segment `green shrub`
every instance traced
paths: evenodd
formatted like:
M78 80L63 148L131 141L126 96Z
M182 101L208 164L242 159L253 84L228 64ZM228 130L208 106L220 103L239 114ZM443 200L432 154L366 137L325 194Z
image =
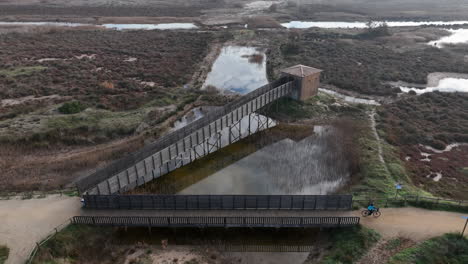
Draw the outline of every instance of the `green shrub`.
M4 264L8 258L9 254L9 248L5 246L1 245L0 246L0 264Z
M446 234L440 237L433 238L411 248L406 249L392 257L388 264L404 264L408 263L425 264L435 264L442 263L459 264L468 263L468 238L461 238L459 234Z
M73 101L65 103L60 107L58 109L59 112L65 114L73 114L78 113L86 109L86 106L80 102L78 101Z
M342 229L333 229L330 233L330 237L332 245L332 249L327 254L322 261L322 264L331 264L340 263L349 264L353 263L359 259L380 239L380 235L373 230L360 226Z

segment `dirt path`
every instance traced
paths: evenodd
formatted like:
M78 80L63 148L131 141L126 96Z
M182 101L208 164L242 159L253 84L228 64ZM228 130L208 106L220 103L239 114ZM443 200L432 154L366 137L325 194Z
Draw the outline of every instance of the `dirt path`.
M372 131L375 137L378 142L378 153L380 162L384 165L386 172L390 174L389 170L383 157L383 150L381 142L381 139L377 131L375 117L376 113L375 109L373 109L369 116L370 118Z
M5 264L15 264L24 263L36 243L42 240L50 232L56 227L64 223L71 217L80 214L80 205L79 198L58 195L54 195L42 199L20 200L0 200L0 244L6 244L10 249L10 256Z
M450 232L461 232L461 231L465 222L465 220L460 217L467 214L439 211L435 211L422 209L418 208L409 207L405 208L381 208L382 216L378 218L361 218L361 224L367 227L375 230L381 234L384 239L389 239L399 237L407 238L417 242L421 241ZM360 213L355 211L355 214Z

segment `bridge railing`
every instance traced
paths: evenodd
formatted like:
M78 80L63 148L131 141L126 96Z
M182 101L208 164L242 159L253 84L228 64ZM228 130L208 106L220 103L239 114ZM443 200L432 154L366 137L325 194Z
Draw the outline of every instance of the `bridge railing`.
M85 209L92 209L155 210L237 210L241 209L278 210L352 210L352 195L86 195L83 196Z
M290 227L344 227L353 226L359 224L360 217L212 217L208 216L194 217L141 217L133 216L129 217L95 216L76 216L72 218L72 224L81 224L103 226L146 227L236 227L260 227L267 228Z
M295 83L286 77L275 81L257 89L226 105L214 112L209 113L202 118L194 122L159 139L154 142L147 145L141 149L122 158L111 163L104 168L98 170L92 174L76 183L79 190L83 192L114 175L126 169L174 143L187 137L198 130L203 128L220 118L230 113L247 102L279 86L287 84L293 85Z
M421 207L439 209L444 209L448 210L453 209L468 211L468 200L460 200L444 198L436 197L430 197L415 195L398 195L380 196L361 194L354 194L353 197L353 206L367 206L368 203L372 201L374 203L379 206L385 207L400 206L404 206L409 205Z

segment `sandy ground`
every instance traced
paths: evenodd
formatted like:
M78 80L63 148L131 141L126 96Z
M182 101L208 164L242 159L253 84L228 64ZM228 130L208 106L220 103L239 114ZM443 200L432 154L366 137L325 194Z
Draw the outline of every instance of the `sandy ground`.
M10 256L5 264L15 264L24 263L36 243L40 241L44 238L55 228L60 225L67 222L70 217L80 214L80 206L79 198L58 195L54 195L42 199L22 200L0 200L0 244L6 244L10 249Z

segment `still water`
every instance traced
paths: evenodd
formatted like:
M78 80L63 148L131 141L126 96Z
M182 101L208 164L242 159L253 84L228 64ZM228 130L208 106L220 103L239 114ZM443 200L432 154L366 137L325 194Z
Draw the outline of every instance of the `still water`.
M250 92L268 83L266 68L266 55L264 50L253 47L227 46L222 48L221 53L214 63L211 71L208 75L203 87L213 86L222 91L233 92L243 94Z
M107 29L124 30L153 30L157 29L161 30L180 29L194 29L198 28L195 24L191 23L172 23L150 24L104 24L100 25L79 23L57 22L0 22L0 26L45 26L68 27L72 27L89 26L102 27Z
M108 29L123 30L153 30L157 29L161 30L180 29L194 29L198 28L195 24L191 23L163 23L161 24L103 24L102 26Z
M261 194L265 195L290 194L325 194L332 193L344 185L350 177L347 160L342 156L335 129L331 127L315 126L314 134L298 142L290 139L285 139L265 147L252 154L180 191L180 194Z

